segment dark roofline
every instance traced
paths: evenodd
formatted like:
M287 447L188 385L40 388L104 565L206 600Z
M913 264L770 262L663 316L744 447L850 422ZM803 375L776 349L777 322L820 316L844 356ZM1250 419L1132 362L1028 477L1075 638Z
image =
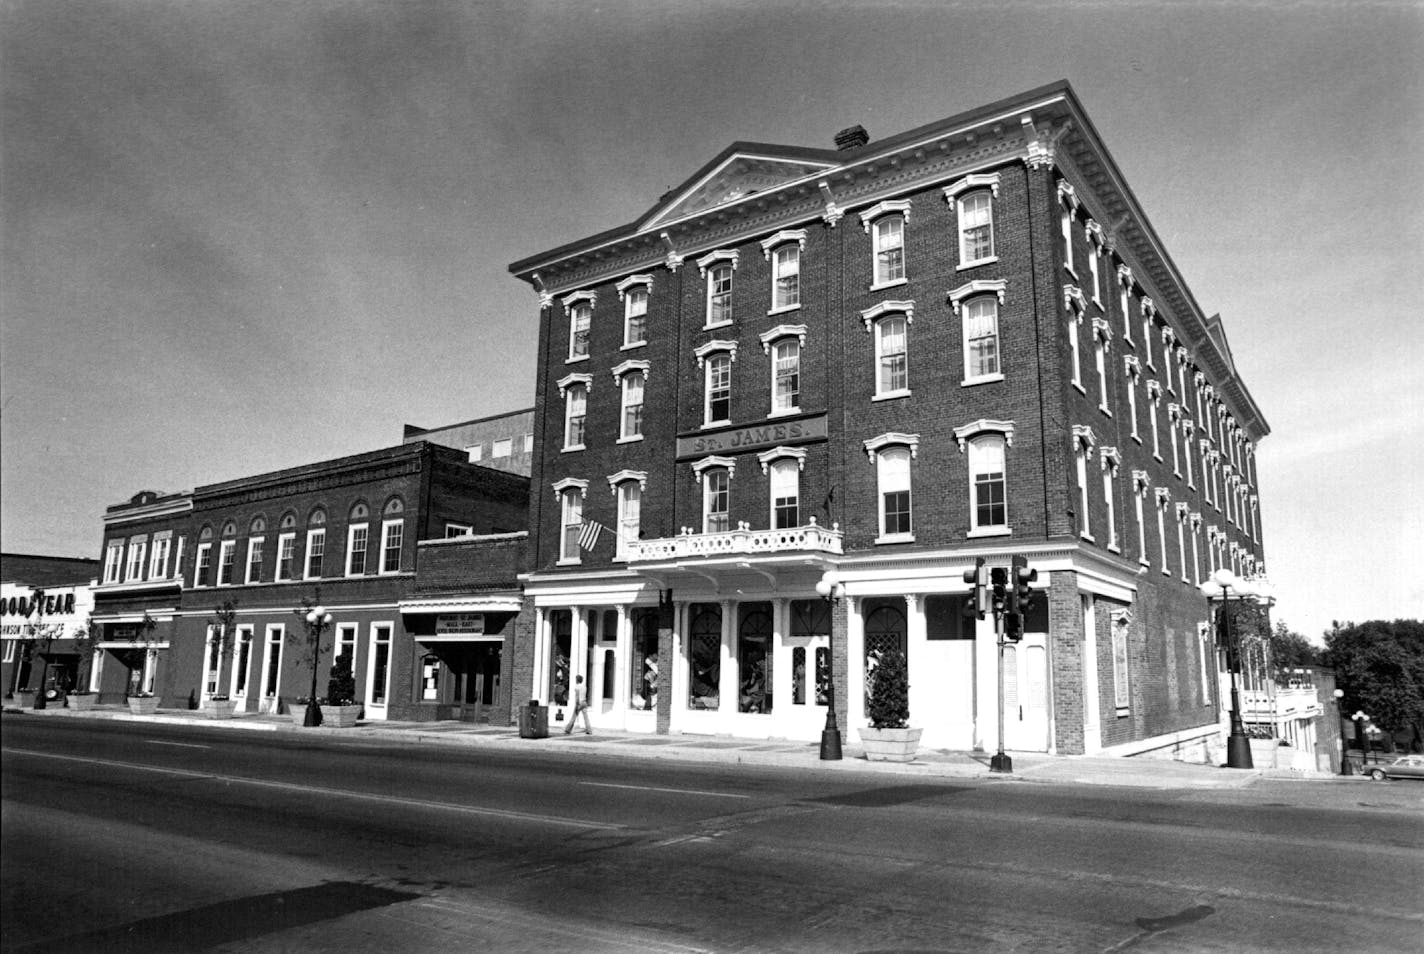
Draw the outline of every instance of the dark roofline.
M426 441L415 441L357 454L234 479L196 487L193 492L195 504L200 497L209 497L262 486L282 483L322 473L356 469L409 457L415 457L431 451L463 456L456 450Z

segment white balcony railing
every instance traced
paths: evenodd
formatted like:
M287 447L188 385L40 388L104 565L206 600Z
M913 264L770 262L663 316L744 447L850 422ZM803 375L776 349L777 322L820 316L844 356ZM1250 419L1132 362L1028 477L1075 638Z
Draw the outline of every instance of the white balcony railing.
M768 554L795 551L809 551L833 554L842 554L842 534L836 523L829 529L819 526L813 517L808 525L792 528L752 531L744 521L735 530L712 533L694 533L691 528L684 528L682 534L675 537L636 541L627 546L626 556L629 562L686 558Z

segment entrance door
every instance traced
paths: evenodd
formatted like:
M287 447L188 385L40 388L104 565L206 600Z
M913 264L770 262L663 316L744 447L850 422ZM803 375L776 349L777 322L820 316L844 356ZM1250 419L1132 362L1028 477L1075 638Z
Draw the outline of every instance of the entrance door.
M1022 751L1048 751L1048 692L1046 638L1043 634L1028 633L1020 643L1006 646L1004 650L1005 742L1006 749Z
M365 702L365 718L370 719L387 719L390 686L393 625L388 623L372 624L370 636L370 650L368 654L368 675Z

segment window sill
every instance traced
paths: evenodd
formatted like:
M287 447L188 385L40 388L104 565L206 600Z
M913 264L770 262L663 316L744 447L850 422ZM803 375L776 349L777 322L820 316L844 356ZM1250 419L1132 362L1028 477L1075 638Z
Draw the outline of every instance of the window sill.
M1153 459L1160 463L1163 462L1163 459L1159 452L1154 451L1153 455Z
M961 263L956 268L957 272L999 262L999 257L996 255Z
M590 355L582 355L580 356L572 356L565 359L565 365L585 362L590 360Z
M912 543L916 540L912 533L910 534L897 534L883 535L878 537L873 541L876 545L887 544Z
M645 438L640 434L631 436L621 437L617 439L616 443L621 444L640 442Z
M586 450L586 445L570 445L561 449L561 453L566 453Z
M1162 575L1170 578L1170 571L1168 567L1163 567L1162 571Z
M768 419L772 419L802 414L802 409L798 407L792 408L776 410L771 411L767 416Z
M1142 440L1138 434L1132 433L1130 436L1132 440L1138 444L1142 444Z
M899 399L911 396L912 392L908 389L892 391L874 395L871 400L875 402Z
M1100 404L1098 407L1099 411L1103 413L1106 417L1112 418L1113 414L1109 408L1105 404Z
M776 307L767 311L768 316L778 315L800 310L802 304L798 303Z
M720 419L722 420L709 421L705 422L700 426L704 430L729 426L731 423L730 419Z
M1065 262L1064 267L1065 271L1077 281L1079 279L1079 275L1072 264Z
M625 351L632 350L644 347L647 345L647 341L641 341L637 342L624 343L620 348L620 351Z
M1092 303L1102 312L1106 315L1106 309L1098 295L1095 294L1091 299Z
M581 559L575 558L567 558L556 561L556 566L568 566L581 565Z
M1001 373L997 373L964 379L961 383L961 387L969 387L982 384L1000 382L1004 380L1005 376Z
M1013 531L1008 527L995 527L988 527L976 528L969 530L966 534L966 538L973 539L979 538L1011 536Z
M1107 549L1111 552L1121 554L1121 547L1115 543L1110 542L1107 546Z
M1116 716L1119 718L1125 718L1130 716L1130 708L1116 708Z
M727 327L734 324L734 320L729 320L713 323L705 323L702 330L712 330Z
M1087 541L1091 543L1096 543L1096 541L1092 534L1088 532L1079 532L1080 539Z
M1086 389L1079 381L1075 380L1071 382L1073 388L1082 394L1086 396Z
M1136 347L1134 339L1127 335L1123 335L1122 340L1125 345L1136 350Z
M907 285L908 281L907 277L900 278L880 283L873 283L869 286L868 291L875 292L895 287Z

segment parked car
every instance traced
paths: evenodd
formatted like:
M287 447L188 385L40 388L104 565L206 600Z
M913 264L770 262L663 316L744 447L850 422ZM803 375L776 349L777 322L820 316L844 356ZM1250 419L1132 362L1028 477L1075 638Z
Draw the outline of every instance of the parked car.
M1406 755L1381 764L1368 766L1365 771L1371 778L1377 781L1386 779L1407 778L1424 779L1424 755Z

